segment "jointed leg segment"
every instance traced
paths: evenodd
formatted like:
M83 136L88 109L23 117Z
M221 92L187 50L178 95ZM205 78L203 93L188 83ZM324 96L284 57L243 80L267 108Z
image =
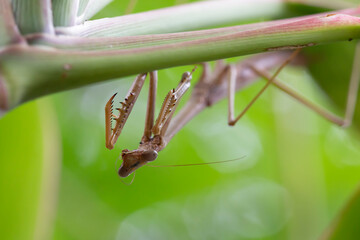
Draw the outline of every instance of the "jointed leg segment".
M344 125L346 121L333 114L327 110L320 107L311 102L289 87L285 84L280 82L278 79L274 79L273 83L276 87L289 95L310 109L314 111L326 119L340 126L344 126ZM259 75L260 76L269 81L270 77L269 73L258 69L254 69Z
M351 124L354 114L359 87L360 79L360 43L358 43L356 47L355 55L353 63L353 68L350 81L346 109L344 118L339 117L327 110L316 105L302 96L298 93L277 79L277 76L280 72L298 53L300 49L296 50L290 58L282 64L272 77L269 72L257 68L253 66L250 66L255 73L267 80L267 83L238 116L236 119L234 116L234 99L236 75L236 69L231 64L228 69L228 98L229 102L228 106L229 110L228 121L229 125L235 125L238 120L244 115L259 97L268 87L271 83L279 89L291 96L307 107L333 123L343 127L347 127Z
M347 127L351 125L356 105L356 102L359 89L360 77L360 43L358 43L356 47L353 63L353 66L349 86L347 101L344 118L340 118L331 112L314 104L283 83L276 79L272 83L278 88L294 98L307 107L317 113L321 116L333 123L342 127ZM258 69L254 68L252 69L264 78L270 82L271 77L266 71L262 71Z
M152 71L154 72L150 72L150 80L148 98L148 103L146 116L144 132L141 142L145 142L150 141L152 133L152 129L154 124L155 106L156 100L156 94L157 88L158 76L157 71Z
M129 114L130 114L137 99L143 86L147 74L141 74L137 76L137 77L131 87L124 101L125 102L121 102L121 108L115 108L119 111L119 115L117 116L113 114L113 100L116 95L115 93L107 103L105 107L106 131L106 146L108 149L112 149L118 138L128 118ZM116 121L114 128L112 128L112 120Z
M168 94L165 99L158 117L155 124L154 123L155 106L157 85L157 73L155 70L149 74L150 78L148 102L144 133L140 144L148 143L155 137L162 138L165 134L176 108L179 101L184 94L189 88L192 75L193 74L188 72L184 73L180 82L176 89L172 89ZM139 74L135 80L126 97L124 102L121 102L122 106L121 108L116 108L119 112L118 117L113 112L113 104L116 93L110 98L105 107L106 146L108 149L112 149L116 142L139 95L145 81L147 74ZM112 123L115 119L115 125L112 129Z
M297 56L301 49L296 49L293 53L277 70L267 83L251 101L239 115L235 118L234 115L234 99L235 89L236 73L236 69L232 66L229 67L228 88L228 99L229 103L228 107L229 111L228 120L228 124L232 126L236 124L237 121L241 119L244 115L256 101L273 82L278 75L285 66L287 65Z
M189 88L190 86L190 82L192 77L192 73L186 72L183 75L181 80L179 84L176 89L172 89L167 95L163 103L161 110L154 126L152 130L152 132L155 136L159 136L163 137L165 134L174 113L179 102L179 101L185 93Z

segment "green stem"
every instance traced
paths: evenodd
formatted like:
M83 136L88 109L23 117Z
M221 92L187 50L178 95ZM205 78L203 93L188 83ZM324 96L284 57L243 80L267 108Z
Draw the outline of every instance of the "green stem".
M133 49L177 43L204 39L208 39L211 37L220 37L229 34L242 33L251 35L254 32L260 34L268 29L280 27L285 24L294 23L301 21L307 22L311 22L311 19L324 16L323 14L314 15L301 17L253 24L241 25L233 27L222 28L207 30L186 32L167 34L146 35L142 36L116 37L109 37L87 38L77 37L44 35L42 34L28 35L27 38L28 42L33 45L45 46L49 46L57 49L61 49L69 51L113 51L118 50ZM352 15L360 15L360 8L355 8L335 12L338 13Z
M87 85L93 83L144 72L181 65L194 64L202 62L261 52L298 48L337 41L343 41L360 38L360 19L352 16L340 14L323 15L298 19L291 19L276 25L256 28L252 30L240 30L235 27L230 33L228 28L222 29L207 30L198 39L169 41L163 44L153 44L151 37L144 41L142 47L138 46L111 51L68 51L34 47L10 47L0 53L0 62L4 76L7 82L10 108L28 100L52 93ZM217 32L214 37L211 31ZM166 34L161 36L166 39Z

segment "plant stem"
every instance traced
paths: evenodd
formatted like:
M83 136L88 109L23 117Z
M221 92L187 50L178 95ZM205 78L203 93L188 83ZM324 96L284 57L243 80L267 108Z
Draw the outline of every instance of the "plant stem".
M280 24L256 28L252 30L239 31L236 27L231 31L227 29L215 29L216 34L208 30L198 38L194 40L184 39L176 39L172 41L166 41L162 44L151 39L160 36L134 37L144 40L142 45L134 45L130 47L112 51L68 51L35 47L10 47L0 52L0 61L9 91L9 106L13 107L20 103L48 94L87 85L92 83L149 71L176 66L191 64L249 54L270 51L299 48L337 41L343 41L360 38L360 18L341 14L325 14L319 16L288 20ZM162 38L166 39L168 35L164 34Z
M11 6L9 1L7 0L0 0L0 48L9 44L18 44L25 43L24 39L23 38L20 34L15 22L12 12Z
M40 34L30 35L27 36L27 41L33 45L50 46L59 49L75 51L94 51L105 50L110 51L141 48L144 47L159 46L167 44L177 43L196 40L207 39L211 37L219 37L228 34L233 34L242 32L246 35L256 31L259 35L267 29L276 29L292 23L305 26L313 20L327 15L332 16L328 13L326 14L319 14L289 19L280 20L236 26L234 27L221 28L206 30L186 32L167 34L146 35L142 36L116 37L109 37L89 38L62 36L52 36ZM334 14L360 15L360 8L355 8L334 12Z

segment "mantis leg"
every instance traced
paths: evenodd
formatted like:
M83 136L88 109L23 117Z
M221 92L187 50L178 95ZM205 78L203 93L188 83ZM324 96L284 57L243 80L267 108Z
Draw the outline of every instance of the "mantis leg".
M269 80L266 84L251 101L244 109L235 119L234 114L234 100L235 90L236 76L237 72L234 66L232 65L229 66L228 75L229 73L228 82L228 103L228 124L231 126L235 125L237 121L239 121L255 102L274 81L275 79L284 67L290 63L297 55L300 51L302 49L296 49L292 54L276 71L273 76L269 78Z
M115 94L110 98L105 107L105 121L106 143L106 147L112 150L126 122L139 95L145 81L147 74L139 74L136 78L131 87L124 101L125 102L121 102L121 108L115 108L119 111L119 115L116 117L114 117L113 110L113 100L116 95ZM115 126L112 130L112 121L115 120Z
M337 125L344 127L351 125L356 105L357 96L359 88L360 76L360 67L359 69L360 61L360 43L358 43L356 47L355 57L353 63L353 69L351 75L349 86L346 108L345 115L344 119L339 117L327 110L316 105L302 96L298 93L289 87L285 84L280 82L278 79L274 78L272 82L276 87L283 91L297 100L301 103L320 115L321 116ZM271 77L268 72L257 69L253 67L251 68L260 76L264 78L270 83Z
M154 124L155 104L156 100L156 94L157 88L158 76L157 71L152 71L154 72L150 72L150 81L149 88L148 101L146 117L145 124L144 133L141 142L146 142L150 141L152 133L152 129Z
M181 80L179 84L176 89L172 89L167 95L163 103L158 117L154 126L152 130L154 137L157 136L163 137L164 136L167 129L181 97L182 97L189 88L190 86L190 82L192 77L192 73L186 72L183 75Z

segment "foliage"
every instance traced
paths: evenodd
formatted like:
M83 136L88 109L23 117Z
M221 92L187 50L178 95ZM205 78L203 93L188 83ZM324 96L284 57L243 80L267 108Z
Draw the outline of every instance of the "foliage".
M343 130L328 123L274 88L269 89L246 116L233 128L226 126L226 101L205 111L180 132L160 155L156 164L173 164L217 161L247 156L240 161L232 163L199 167L166 169L160 168L144 168L138 170L134 183L130 187L121 183L116 173L116 161L122 148L134 149L138 144L144 122L146 95L145 87L115 149L110 152L104 146L103 107L108 98L116 91L123 97L131 84L132 76L120 80L66 92L28 103L12 111L0 120L0 186L2 198L0 198L2 235L4 239L217 239L313 239L321 236L323 231L338 213L358 184L360 169L360 146L359 137L354 129ZM320 104L330 105L315 87L309 72L301 68L289 67L281 73L280 79L284 80ZM167 91L176 85L182 73L193 66L183 66L159 71L158 108ZM121 14L126 9L127 1L115 1L98 14L97 18ZM264 82L259 82L237 95L237 109L249 102ZM174 1L143 1L138 2L134 11L138 12L173 5ZM347 88L346 80L329 84L329 89ZM346 227L356 223L356 216L339 221ZM337 68L323 66L320 73ZM320 51L321 47L313 47L313 51ZM201 74L197 70L194 80Z

